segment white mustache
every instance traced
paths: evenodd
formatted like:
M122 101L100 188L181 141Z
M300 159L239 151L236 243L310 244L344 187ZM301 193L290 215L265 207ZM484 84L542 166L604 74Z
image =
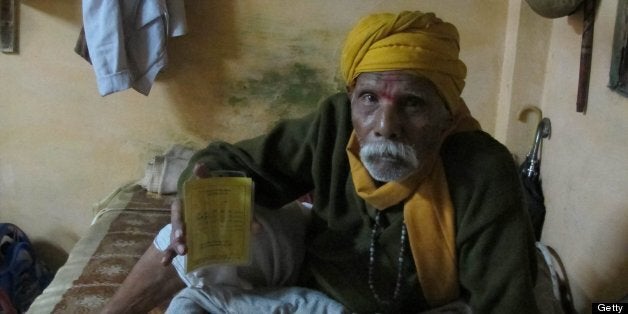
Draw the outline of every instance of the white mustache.
M382 141L374 142L363 145L360 149L360 158L364 161L373 161L379 158L394 158L407 163L413 167L418 167L418 162L415 149L411 145L387 140Z

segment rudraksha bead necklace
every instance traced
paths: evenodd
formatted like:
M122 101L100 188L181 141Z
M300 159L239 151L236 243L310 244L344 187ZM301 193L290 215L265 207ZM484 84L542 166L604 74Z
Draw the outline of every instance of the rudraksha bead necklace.
M369 287L376 301L381 305L389 305L398 298L401 290L403 272L405 247L407 230L405 223L402 222L400 242L400 249L399 249L397 277L395 287L392 298L388 300L383 300L379 295L374 285L374 281L373 279L375 267L375 261L376 241L378 237L377 232L380 228L380 218L381 212L377 210L374 223L371 232L371 238L369 250L368 280Z

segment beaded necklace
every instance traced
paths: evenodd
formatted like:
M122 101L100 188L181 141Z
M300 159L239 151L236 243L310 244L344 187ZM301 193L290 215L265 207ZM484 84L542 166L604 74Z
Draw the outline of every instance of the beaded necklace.
M380 227L380 211L377 211L374 224L371 233L371 238L369 252L368 279L368 285L376 301L381 305L389 305L398 298L401 289L402 281L406 236L407 232L405 223L402 223L400 242L400 247L398 261L398 269L396 283L392 298L388 300L383 300L378 294L374 285L373 276L375 268L375 244L378 237L377 232Z

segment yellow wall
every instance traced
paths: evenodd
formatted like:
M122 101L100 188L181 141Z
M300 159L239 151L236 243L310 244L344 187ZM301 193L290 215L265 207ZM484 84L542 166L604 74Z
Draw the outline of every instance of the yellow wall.
M318 98L341 88L336 73L340 46L345 33L358 18L369 12L414 9L433 12L460 27L463 60L467 63L469 74L463 96L486 130L508 145L517 156L523 156L531 143L536 120L516 122L517 111L527 105L538 105L553 121L554 131L543 152L543 177L549 210L544 240L556 248L564 259L582 310L589 299L616 298L626 290L626 241L627 214L626 149L617 144L628 142L624 119L628 118L628 100L606 89L616 1L603 1L596 30L590 106L586 115L574 113L580 37L566 18L548 20L533 14L523 1L483 0L314 1L302 0L226 0L186 2L190 33L168 41L169 67L158 78L148 98L132 90L100 98L91 67L72 51L82 23L79 0L20 0L20 53L0 56L0 221L15 223L27 231L43 256L54 268L61 264L78 238L84 234L93 216L92 205L121 184L141 178L146 161L175 143L188 143L197 146L218 138L232 141L263 133L279 118L297 116L313 109Z
M529 114L527 123L519 122L517 118L519 111L531 104L542 109L544 116L551 119L552 131L551 137L543 141L541 164L541 176L546 202L547 212L542 241L555 249L561 257L568 274L578 313L591 313L591 302L617 301L628 294L628 167L628 99L608 89L615 20L618 1L600 1L596 17L587 114L576 113L576 106L583 22L582 11L568 17L547 19L536 14L522 1L510 1L507 41L517 43L505 48L501 85L495 136L506 144L521 161L531 147L538 118L534 113Z
M599 1L600 5L596 17L588 108L585 116L575 111L582 24L579 17L556 19L552 24L542 109L552 119L553 137L544 145L542 177L547 198L548 216L543 241L555 247L564 257L568 273L574 274L571 279L572 288L577 296L577 305L580 310L590 310L590 302L615 300L628 295L628 192L628 99L608 89L617 1Z

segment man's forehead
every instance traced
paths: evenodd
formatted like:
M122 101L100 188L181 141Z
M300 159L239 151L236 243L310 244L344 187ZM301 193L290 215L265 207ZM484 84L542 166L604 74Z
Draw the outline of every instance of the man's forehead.
M356 87L372 87L384 84L393 84L398 86L402 86L410 88L414 88L414 87L423 89L428 88L435 89L435 87L430 80L412 71L388 71L384 72L365 72L360 74L357 78L356 83Z

